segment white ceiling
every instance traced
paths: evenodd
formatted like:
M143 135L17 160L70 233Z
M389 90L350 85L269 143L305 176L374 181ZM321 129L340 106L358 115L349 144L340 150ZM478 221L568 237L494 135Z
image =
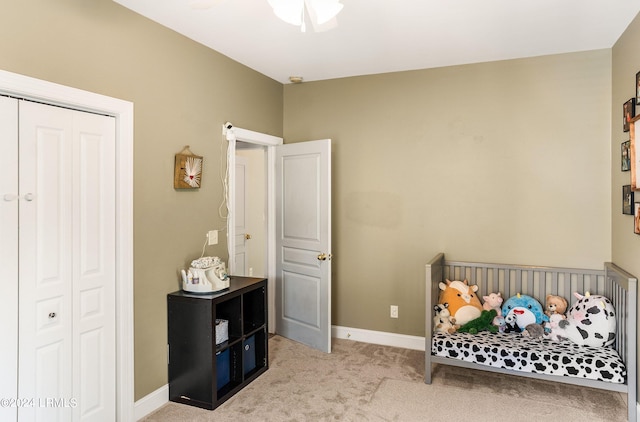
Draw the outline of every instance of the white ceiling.
M188 0L113 0L118 3L148 18L174 30L282 83L289 83L289 75L301 76L308 81L490 61L607 48L611 48L640 10L640 1L636 0L342 0L344 8L337 17L338 26L326 32L314 33L309 25L306 33L276 18L266 0L226 0L208 9L194 9Z

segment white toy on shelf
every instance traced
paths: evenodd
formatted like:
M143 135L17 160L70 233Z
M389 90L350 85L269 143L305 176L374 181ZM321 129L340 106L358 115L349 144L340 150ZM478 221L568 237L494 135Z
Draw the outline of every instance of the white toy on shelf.
M229 288L229 276L226 270L225 263L221 261L219 257L202 257L191 262L191 266L188 271L182 270L183 290L188 292L197 293L214 293Z

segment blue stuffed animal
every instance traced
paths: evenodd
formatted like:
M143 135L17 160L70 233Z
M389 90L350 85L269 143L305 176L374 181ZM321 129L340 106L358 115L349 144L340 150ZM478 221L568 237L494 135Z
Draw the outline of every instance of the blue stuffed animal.
M544 314L544 310L539 301L530 296L518 293L517 295L511 297L503 303L502 310L502 314L507 321L515 319L516 324L520 331L530 324L538 324L542 325L544 322L548 321L548 317Z

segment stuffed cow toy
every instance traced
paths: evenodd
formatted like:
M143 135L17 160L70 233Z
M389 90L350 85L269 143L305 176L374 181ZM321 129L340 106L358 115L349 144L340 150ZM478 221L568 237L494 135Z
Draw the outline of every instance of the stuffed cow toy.
M578 300L569 310L567 314L567 318L559 321L558 326L551 329L552 338L567 339L577 344L582 345L598 347L610 346L615 341L616 327L615 310L610 300L604 296L598 295L591 295L587 292L584 296L576 292L574 295Z
M442 304L448 303L448 308L452 317L455 318L456 324L462 325L479 317L483 308L481 303L476 293L478 289L477 285L470 286L467 280L461 281L457 280L453 281L447 279L446 282L440 282L439 285L440 290L439 303Z
M442 332L450 334L456 332L459 327L456 323L455 318L451 317L451 315L448 309L448 303L443 304L438 304L434 306L434 311L437 313L434 317L434 332Z

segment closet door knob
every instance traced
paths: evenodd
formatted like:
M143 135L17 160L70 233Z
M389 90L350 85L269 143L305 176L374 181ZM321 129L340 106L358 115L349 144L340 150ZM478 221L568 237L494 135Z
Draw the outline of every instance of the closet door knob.
M54 312L50 312L52 313L48 313L50 314L48 315L50 319L52 319L56 317L56 313Z
M9 201L14 201L14 200L18 199L18 196L14 194L5 194L3 197L4 201L11 202Z
M25 200L30 202L31 201L34 199L34 195L32 193L28 193L24 195L24 198Z

